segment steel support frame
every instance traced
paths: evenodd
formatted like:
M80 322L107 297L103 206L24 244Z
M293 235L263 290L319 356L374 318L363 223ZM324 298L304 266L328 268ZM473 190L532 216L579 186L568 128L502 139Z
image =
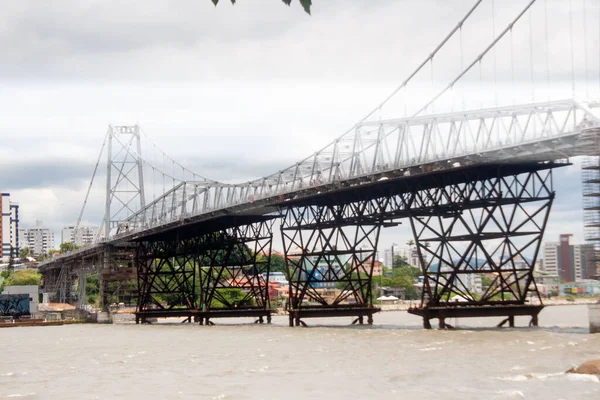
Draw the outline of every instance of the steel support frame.
M51 270L44 274L44 292L49 293L52 301L62 303L72 303L76 300L80 301L81 299L79 293L73 291L73 287L79 276L80 270L84 269L83 261L77 262L71 262L61 263L58 267Z
M200 275L200 306L205 323L210 323L210 317L231 316L253 316L258 317L257 322L263 323L265 316L269 324L271 320L270 300L268 288L268 279L270 268L273 219L229 228L223 231L212 233L206 237L207 249L199 255ZM239 289L243 296L234 299L225 295L226 290Z
M422 315L425 328L430 328L430 318L439 318L441 328L446 327L445 318L476 316L506 316L509 323L514 325L514 315L528 315L532 317L531 324L537 325L537 316L543 306L533 275L533 271L555 193L552 186L552 170L544 170L484 179L476 179L466 183L443 186L413 192L410 199L410 222L423 272L425 277L420 307L409 310L412 314ZM475 294L474 281L486 275L491 282L481 294ZM535 297L540 305L526 304L529 296Z
M178 241L155 241L153 242L140 242L136 252L136 261L138 292L138 300L136 318L136 322L147 322L146 313L159 311L165 313L175 310L180 313L186 314L197 310L196 293L196 267L193 255L178 251Z
M147 322L154 317L185 316L190 323L193 319L201 324L212 324L210 318L235 317L258 317L257 322L271 322L271 313L268 286L273 221L270 219L208 233L204 233L190 239L149 242L141 242L137 252L138 293L137 322ZM240 289L241 297L233 299L224 293L231 289ZM165 296L170 296L171 302L165 302Z
M282 211L283 221L281 227L289 284L289 298L287 306L290 326L306 325L301 319L315 317L357 316L356 322L363 324L365 315L369 324L373 323L373 313L380 311L373 306L371 288L373 268L381 224L370 207L373 203L367 201L336 205L291 207Z

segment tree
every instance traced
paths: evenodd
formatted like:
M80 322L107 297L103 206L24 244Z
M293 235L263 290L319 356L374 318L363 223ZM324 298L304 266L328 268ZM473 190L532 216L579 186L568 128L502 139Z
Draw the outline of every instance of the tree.
M32 256L32 252L30 248L28 247L23 247L25 248L21 248L19 252L19 257L20 259L24 259Z
M42 276L36 269L22 269L14 272L7 278L5 279L4 284L6 286L13 286L40 285Z
M86 277L86 293L87 303L95 305L98 303L100 290L99 289L99 275L90 275Z
M420 269L410 266L400 267L391 271L387 276L381 278L381 287L401 288L406 299L415 299L419 298L419 293L414 284L414 278L420 274ZM390 272L386 267L386 272Z
M312 0L299 0L300 3L304 9L306 13L310 14L311 13L310 9L312 4ZM282 0L285 4L289 6L291 4L291 0ZM215 6L219 3L219 0L212 0ZM236 3L236 0L231 0L231 3L234 4Z
M271 257L270 270L272 272L282 272L286 273L287 271L284 257L274 253L271 253Z
M81 247L72 242L65 242L60 244L59 251L62 254L79 249Z
M404 256L398 255L394 255L392 268L394 269L402 267L409 266L409 264L406 257Z

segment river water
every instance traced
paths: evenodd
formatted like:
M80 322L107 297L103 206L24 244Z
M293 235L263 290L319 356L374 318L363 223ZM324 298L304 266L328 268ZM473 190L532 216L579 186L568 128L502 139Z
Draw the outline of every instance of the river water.
M431 399L600 399L599 377L561 373L570 367L600 356L600 335L588 335L587 306L557 306L546 308L540 315L540 328L491 328L499 319L464 319L450 322L459 328L452 331L422 330L420 319L405 312L386 312L375 315L375 326L348 326L350 318L309 320L310 328L289 328L285 317L275 317L272 325L255 325L247 320L216 320L217 326L164 323L149 326L132 324L100 325L93 324L0 329L0 398L67 399ZM517 318L517 325L526 326L528 320Z

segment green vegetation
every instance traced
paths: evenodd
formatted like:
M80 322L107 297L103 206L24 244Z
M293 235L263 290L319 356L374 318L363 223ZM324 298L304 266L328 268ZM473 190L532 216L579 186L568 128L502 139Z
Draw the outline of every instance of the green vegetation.
M382 287L401 288L405 295L405 299L416 299L420 297L420 295L414 285L414 280L421 275L421 270L412 266L403 266L393 269L383 268L383 276L378 279L373 279L373 283L381 284Z
M271 253L271 258L270 271L273 272L282 272L286 273L287 271L284 257L281 256L277 254Z
M59 252L62 254L79 249L81 247L71 242L64 242L66 243L61 243L59 248Z
M4 286L15 286L40 285L42 277L36 269L22 269L13 272L6 276L3 283Z
M304 9L306 13L310 14L310 9L312 4L312 0L299 0L300 3ZM291 4L291 0L282 0L285 4L289 6ZM216 6L219 2L219 0L212 0L212 1L215 5ZM236 4L236 0L230 0L232 4Z
M253 298L248 298L247 294L238 288L223 288L215 290L217 293L213 299L210 306L212 308L222 308L227 307L227 304L231 305L235 307L242 306L251 306L256 304ZM217 300L222 297L223 301Z
M98 275L90 275L92 276L87 276L86 281L86 297L88 304L99 306L99 296L100 292L99 287L99 279Z
M31 250L29 247L25 247L19 250L19 257L20 259L24 259L33 255Z
M39 263L40 262L52 259L55 254L56 254L57 250L53 249L51 249L45 254L41 254L36 257L36 259Z
M4 272L0 272L0 293L2 293L4 285L4 282L6 278L10 275L10 271L2 271Z

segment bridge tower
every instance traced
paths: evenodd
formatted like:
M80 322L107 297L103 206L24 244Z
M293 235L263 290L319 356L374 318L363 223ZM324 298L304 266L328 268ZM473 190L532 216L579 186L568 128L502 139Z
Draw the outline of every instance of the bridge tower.
M139 125L125 126L114 126L110 125L107 132L106 141L107 168L106 177L105 214L99 234L107 239L116 232L124 220L145 206L144 176L140 130ZM135 278L135 270L133 265L135 249L130 246L123 247L105 246L101 260L100 287L100 298L104 307L110 302L108 298L127 299L131 302L131 298L136 295Z
M108 238L113 230L118 228L122 221L145 206L144 182L141 146L140 130L138 125L131 126L109 126L107 134L107 166L105 212L103 223L104 238Z

